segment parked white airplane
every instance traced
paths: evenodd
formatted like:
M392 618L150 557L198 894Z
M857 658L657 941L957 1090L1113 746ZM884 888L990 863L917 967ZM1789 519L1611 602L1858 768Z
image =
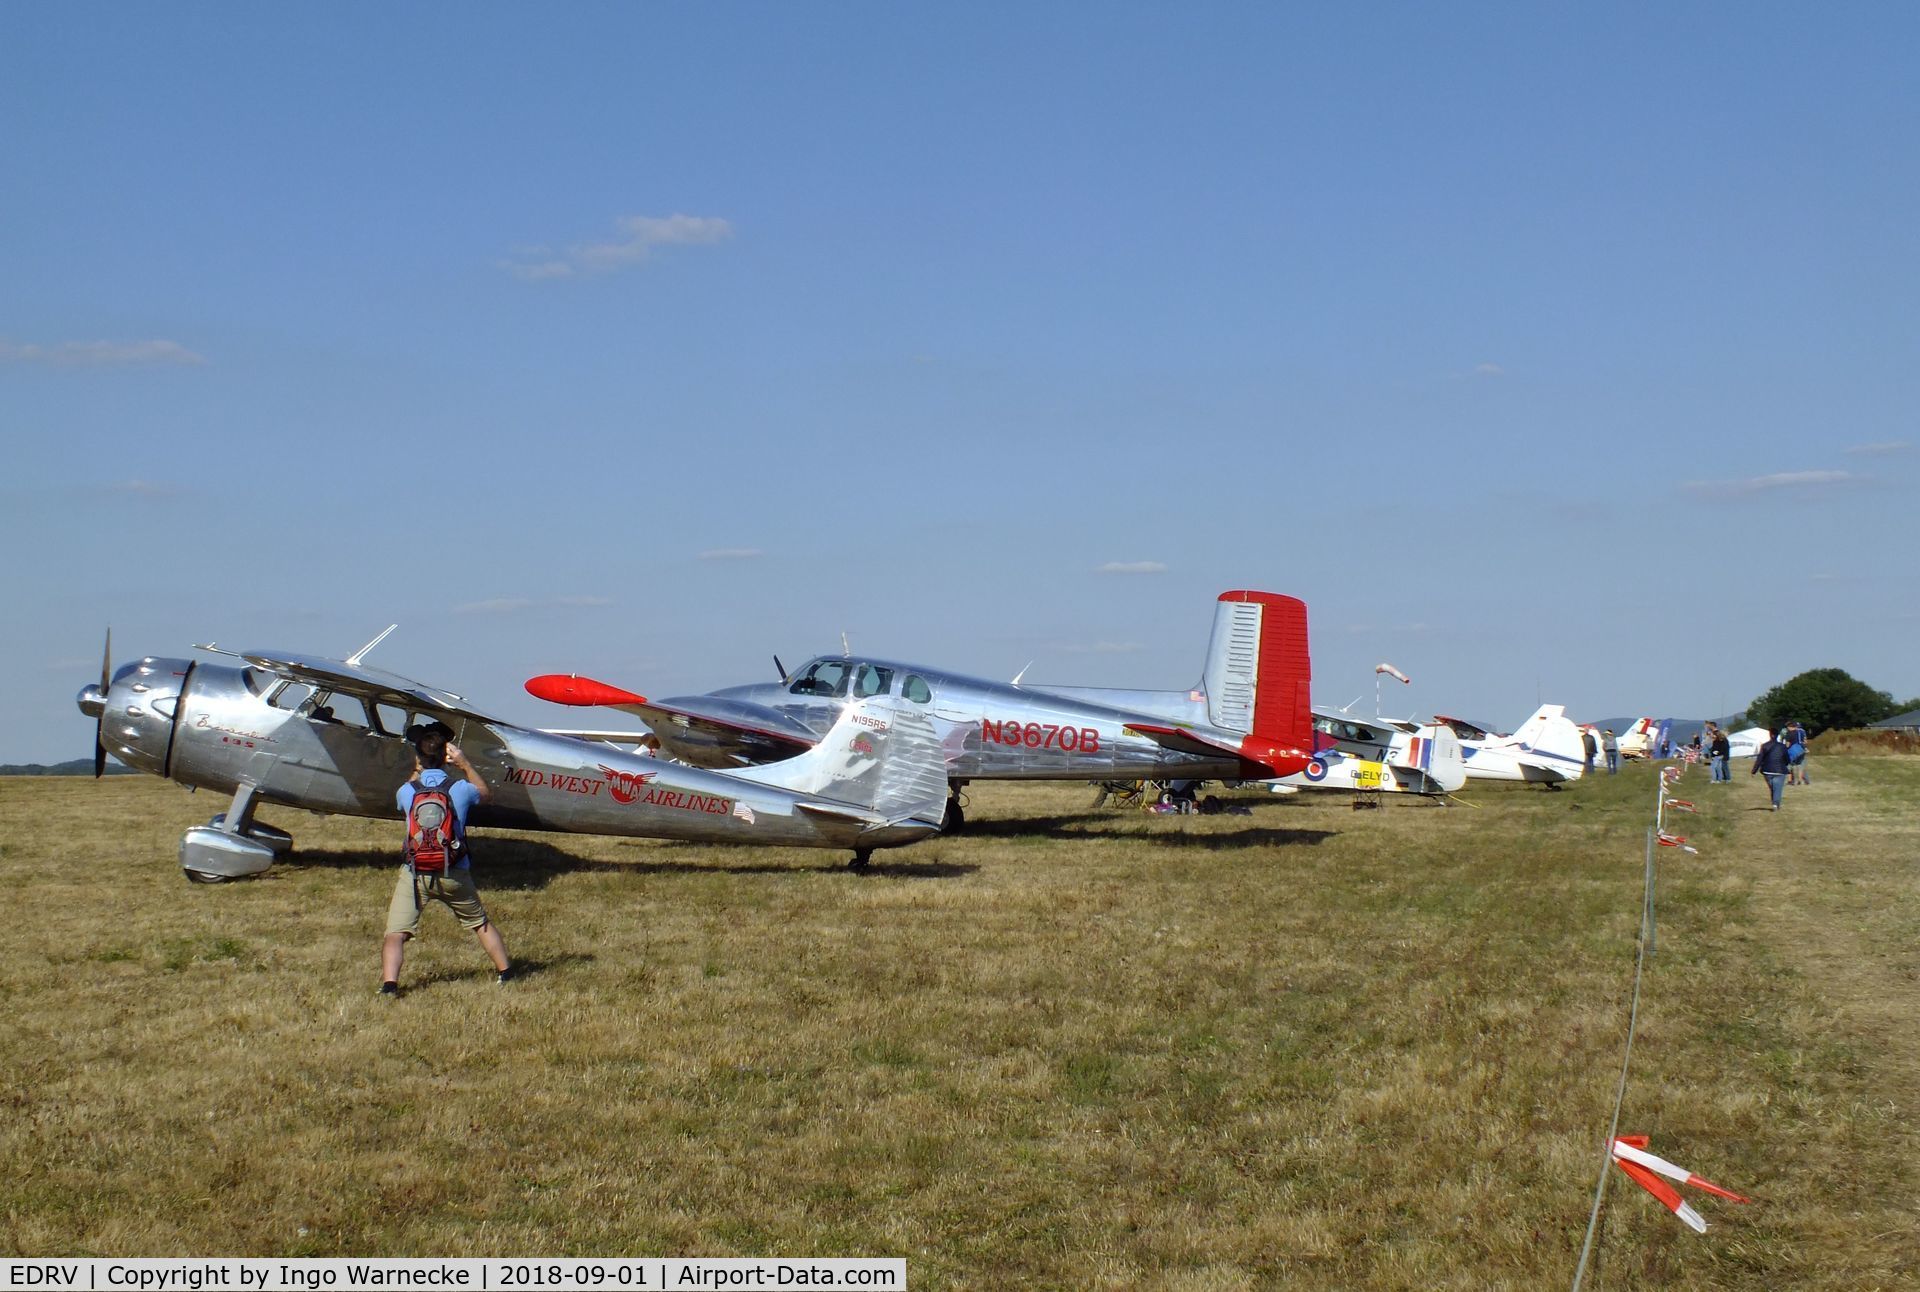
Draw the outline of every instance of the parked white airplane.
M1303 771L1264 783L1276 794L1302 788L1443 795L1460 790L1468 777L1459 742L1450 728L1441 723L1423 725L1407 720L1375 718L1359 719L1339 710L1314 710L1315 754Z
M1565 716L1564 705L1542 705L1510 736L1496 736L1475 724L1437 714L1435 721L1448 727L1459 740L1467 778L1533 782L1554 785L1583 776L1586 758L1580 728Z
M1661 743L1669 737L1672 720L1644 717L1634 721L1625 732L1616 737L1622 759L1645 759L1657 757Z

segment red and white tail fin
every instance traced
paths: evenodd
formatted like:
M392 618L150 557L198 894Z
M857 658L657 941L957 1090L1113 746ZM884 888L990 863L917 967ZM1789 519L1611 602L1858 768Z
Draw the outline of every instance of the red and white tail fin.
M1274 767L1276 759L1290 762L1296 750L1302 767L1312 747L1311 672L1305 602L1291 596L1239 589L1220 594L1202 682L1210 725L1247 736L1242 749L1253 761Z

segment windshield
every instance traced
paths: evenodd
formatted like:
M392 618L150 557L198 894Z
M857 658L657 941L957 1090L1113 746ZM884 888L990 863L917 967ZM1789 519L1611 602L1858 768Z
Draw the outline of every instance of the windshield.
M793 695L846 696L853 666L846 660L829 659L816 661L809 665L794 679L789 689Z

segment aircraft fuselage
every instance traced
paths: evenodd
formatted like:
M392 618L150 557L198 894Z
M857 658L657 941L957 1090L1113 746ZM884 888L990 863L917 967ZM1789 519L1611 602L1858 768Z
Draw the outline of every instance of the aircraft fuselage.
M818 735L829 728L849 695L860 695L863 683L920 705L930 715L953 779L1242 779L1264 774L1238 758L1177 752L1127 728L1149 715L1174 726L1208 727L1207 708L1201 693L1019 686L899 662L864 658L819 657L796 671L787 682L735 686L711 693L712 698L768 709Z

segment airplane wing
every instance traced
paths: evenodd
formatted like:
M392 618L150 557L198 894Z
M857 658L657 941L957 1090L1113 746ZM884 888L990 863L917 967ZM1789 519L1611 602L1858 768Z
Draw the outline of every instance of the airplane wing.
M491 724L499 720L473 707L459 695L376 668L318 656L273 650L231 651L207 644L195 648L243 659L253 667L315 686L319 689L356 696L370 702L434 715L449 714Z
M611 707L644 720L670 755L693 765L720 768L786 759L813 747L821 737L811 729L765 706L712 696L679 697L658 702L616 686L573 675L549 674L530 679L525 685L530 694L562 705Z

